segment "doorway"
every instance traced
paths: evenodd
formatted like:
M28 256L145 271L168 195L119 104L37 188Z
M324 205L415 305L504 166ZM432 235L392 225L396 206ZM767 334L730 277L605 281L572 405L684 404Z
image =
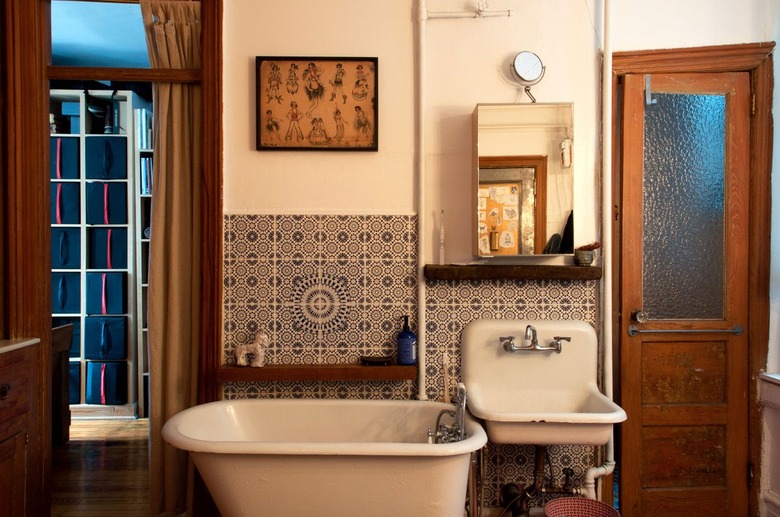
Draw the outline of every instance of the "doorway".
M654 515L757 515L757 484L754 479L760 457L760 417L755 406L753 375L765 364L768 304L768 251L761 241L768 233L770 151L764 147L772 101L761 92L771 83L771 63L765 51L772 45L759 45L640 53L615 57L619 121L615 125L620 156L616 160L616 262L620 265L615 292L618 323L614 343L618 344L619 396L629 418L618 431L621 511L624 516ZM735 51L743 54L744 61L738 64L728 59Z

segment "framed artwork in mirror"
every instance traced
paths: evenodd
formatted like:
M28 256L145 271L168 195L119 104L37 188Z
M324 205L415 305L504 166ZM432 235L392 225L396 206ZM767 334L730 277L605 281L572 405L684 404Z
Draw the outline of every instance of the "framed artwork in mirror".
M378 58L362 57L258 57L256 63L256 150L313 150L378 151Z

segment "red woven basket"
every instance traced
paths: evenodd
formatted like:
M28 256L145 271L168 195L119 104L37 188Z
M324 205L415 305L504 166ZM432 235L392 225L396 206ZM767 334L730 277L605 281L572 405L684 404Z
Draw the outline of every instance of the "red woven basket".
M548 503L544 507L545 517L620 517L619 512L613 508L599 501L577 497L566 497L556 499Z

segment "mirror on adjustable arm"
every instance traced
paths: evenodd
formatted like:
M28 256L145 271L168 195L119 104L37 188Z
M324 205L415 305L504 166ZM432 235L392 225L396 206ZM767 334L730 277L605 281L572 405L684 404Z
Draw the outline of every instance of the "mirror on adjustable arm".
M474 113L474 137L475 147L473 211L473 255L483 258L573 254L573 202L572 149L573 136L572 107L571 103L534 103L530 104L478 104Z

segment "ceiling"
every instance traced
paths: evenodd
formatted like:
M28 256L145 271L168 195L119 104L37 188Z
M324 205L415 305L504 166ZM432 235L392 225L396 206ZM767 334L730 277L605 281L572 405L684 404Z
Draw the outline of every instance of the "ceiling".
M139 3L128 4L124 3L64 0L56 0L51 2L52 61L54 65L67 66L115 67L132 68L149 68L149 63L144 30Z

